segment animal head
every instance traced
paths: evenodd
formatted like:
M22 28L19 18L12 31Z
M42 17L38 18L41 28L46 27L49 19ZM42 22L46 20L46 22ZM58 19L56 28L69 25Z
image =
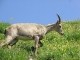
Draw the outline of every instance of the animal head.
M64 33L62 29L61 20L60 16L57 14L59 20L55 23L54 28L55 26L55 32L56 30L59 34L63 35Z

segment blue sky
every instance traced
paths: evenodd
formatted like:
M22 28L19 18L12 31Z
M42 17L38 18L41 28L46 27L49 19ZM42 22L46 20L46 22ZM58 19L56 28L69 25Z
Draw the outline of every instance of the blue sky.
M0 0L0 21L8 22L9 23L13 23L11 24L16 23L32 23L45 24L43 25L54 23L56 22L58 18L57 18L56 14L59 14L63 22L64 21L68 21L73 20L80 19L80 0Z

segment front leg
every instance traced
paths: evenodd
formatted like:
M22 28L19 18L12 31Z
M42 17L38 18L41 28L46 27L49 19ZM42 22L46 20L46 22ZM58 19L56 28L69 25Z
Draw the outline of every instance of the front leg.
M35 48L34 46L35 50L34 52L35 56L37 56L37 52L39 40L39 37L37 36L34 37L35 43Z
M38 43L38 48L43 46L43 44L40 39ZM33 45L31 48L34 53L35 51L35 47Z
M44 38L45 35L41 36L40 35L39 42L39 47L42 47L43 45L44 44L40 41Z

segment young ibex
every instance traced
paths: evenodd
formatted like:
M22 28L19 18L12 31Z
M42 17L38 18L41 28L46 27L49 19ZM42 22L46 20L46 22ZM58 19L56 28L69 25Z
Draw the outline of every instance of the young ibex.
M63 35L64 33L62 29L60 16L57 14L57 15L59 19L55 24L53 24L45 26L37 24L28 24L24 23L26 24L22 23L14 24L5 29L4 35L5 33L6 39L0 44L0 48L1 47L5 45L8 45L8 48L10 48L15 44L17 43L19 39L28 40L32 40L31 39L35 41L35 47L34 45L35 51L34 52L36 56L37 52L37 50L39 46L38 45L42 46L42 44L40 40L42 40L45 35L46 34L53 30L57 31L59 34ZM24 38L25 38L26 39L24 39Z

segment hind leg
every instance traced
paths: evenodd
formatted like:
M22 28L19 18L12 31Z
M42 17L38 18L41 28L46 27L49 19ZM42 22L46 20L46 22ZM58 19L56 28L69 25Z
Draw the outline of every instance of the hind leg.
M11 47L17 43L18 41L18 39L16 37L15 39L11 41L8 45L8 48L11 49Z
M43 44L40 39L38 43L38 48L43 46ZM35 47L33 46L31 47L32 51L35 51Z
M9 44L14 38L12 36L8 35L4 41L0 44L0 48L4 46Z

